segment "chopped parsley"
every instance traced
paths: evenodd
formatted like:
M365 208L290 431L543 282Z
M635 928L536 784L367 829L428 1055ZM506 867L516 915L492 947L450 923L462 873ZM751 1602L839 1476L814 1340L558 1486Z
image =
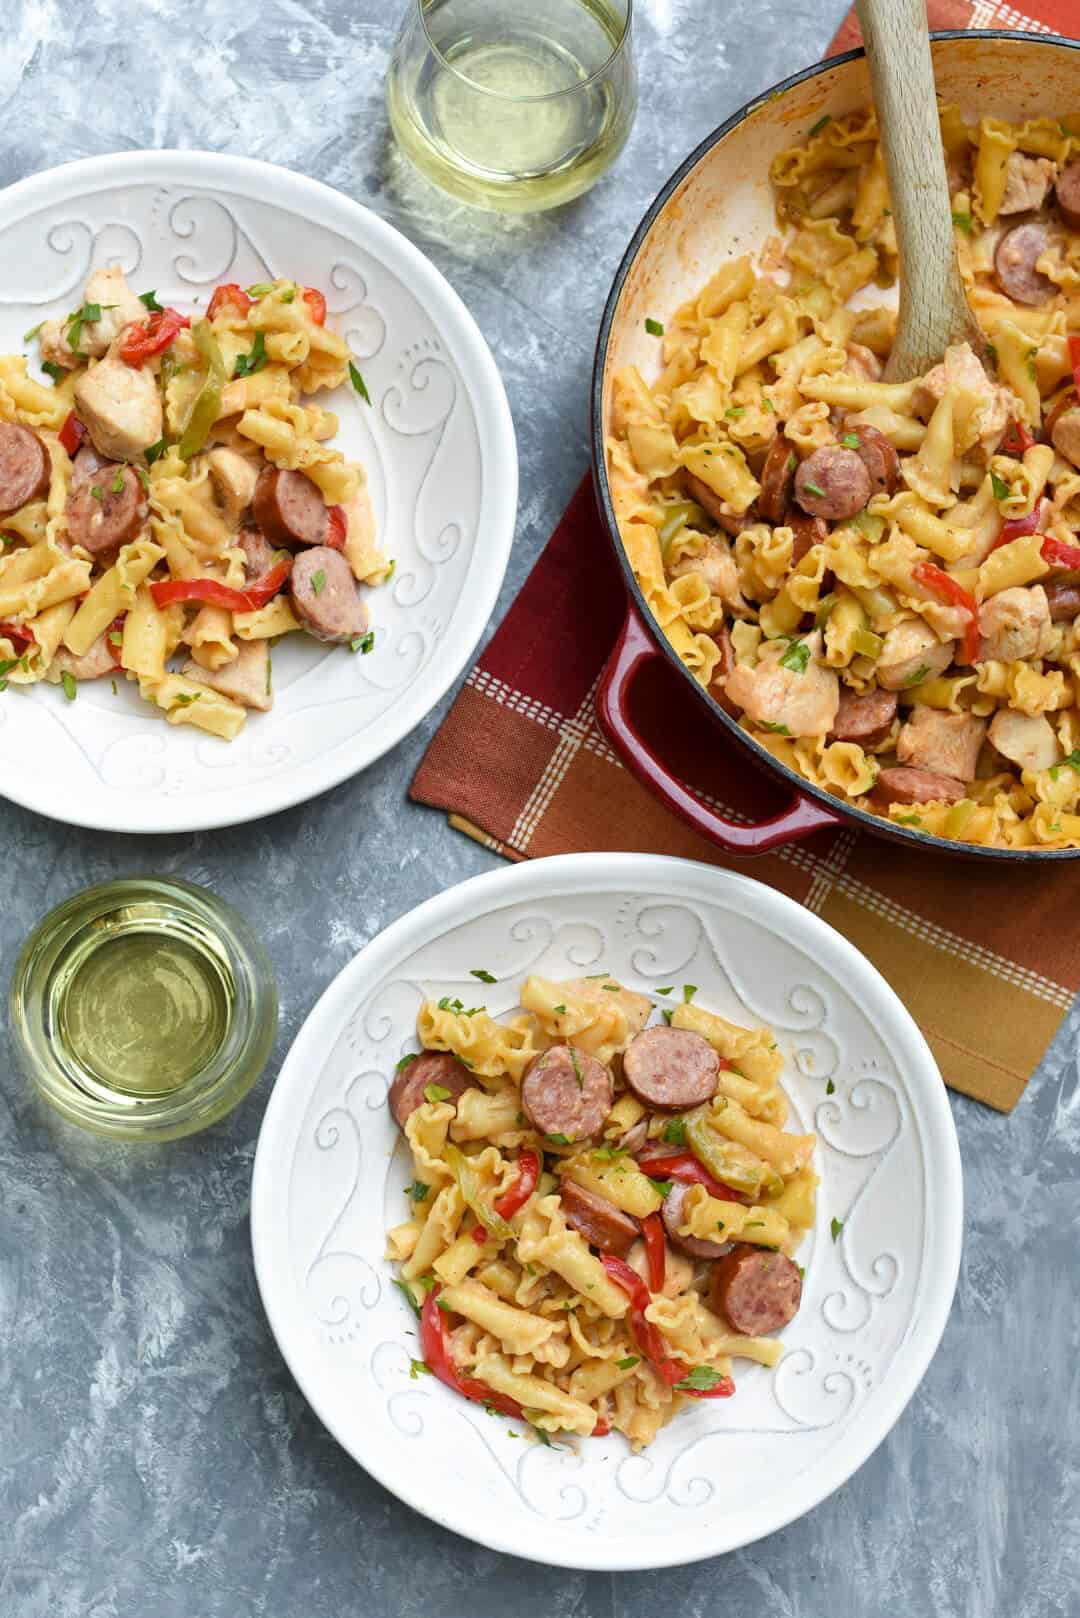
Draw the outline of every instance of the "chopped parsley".
M321 569L312 575L311 583L313 592L316 596L320 595L325 588L326 584L326 573Z
M425 1293L430 1293L434 1288L436 1283L433 1275L429 1274L425 1274L417 1278L417 1283Z
M97 323L101 319L103 306L98 303L84 302L82 306L69 317L66 326L66 332L68 343L73 353L78 354L82 353L79 346L84 325ZM106 305L105 308L113 308L115 305Z
M904 680L904 687L911 687L920 684L930 673L930 666L923 664L911 675Z
M121 493L124 487L124 466L118 466L110 485L110 492L116 494Z
M426 1201L431 1187L426 1183L418 1180L414 1180L408 1189L407 1195L415 1202L422 1202Z
M373 630L369 630L365 635L352 637L349 642L350 652L366 655L373 651L375 635Z
M698 991L698 986L691 984L684 984L682 988L682 997L684 1005L691 1002Z
M44 325L44 321L41 321L24 334L22 341L27 344L36 337Z
M392 1282L401 1292L405 1298L414 1314L419 1318L421 1314L421 1308L417 1303L410 1286L403 1280L395 1277Z
M164 312L163 307L157 299L155 290L151 290L138 295L139 300L149 312L153 313L158 312Z
M163 437L144 450L144 458L148 464L152 464L158 460L166 451L168 447L166 439Z
M843 1221L833 1217L830 1224L830 1229L832 1241L836 1242L843 1228Z
M635 1355L631 1355L615 1362L617 1369L623 1371L631 1369L640 1362L640 1357Z
M349 365L349 375L354 389L366 403L371 404L371 399L363 378L354 362L350 360Z
M804 642L796 639L789 646L780 659L780 665L788 670L804 675L810 660L810 647Z
M423 1092L425 1101L435 1105L451 1098L451 1090L433 1083L425 1086Z
M267 361L265 335L260 329L255 336L251 351L247 354L238 354L235 362L234 377L240 379L253 375L262 369Z
M644 325L646 332L650 335L658 337L663 336L665 328L663 324L650 317L645 319Z
M831 115L826 113L810 128L808 138L812 138L821 132L831 121Z
M723 1374L708 1366L701 1365L692 1367L685 1378L674 1385L677 1390L702 1391L710 1391L725 1379Z
M662 1198L666 1198L671 1192L673 1185L672 1180L658 1180L649 1175L648 1177L654 1188Z
M248 295L254 298L259 298L271 294L275 289L275 284L270 282L252 284L247 289Z
M428 1375L432 1374L431 1369L424 1360L419 1360L414 1358L410 1358L410 1379L416 1380L421 1375Z
M449 996L443 996L437 1003L438 1009L449 1011L455 1014L461 1014L464 1010L463 1002L457 998L451 1000Z
M725 418L735 420L741 419L745 412L745 406L732 406L725 410Z
M395 1068L395 1072L400 1073L408 1066L419 1058L420 1053L414 1052L405 1055L398 1061Z
M826 1081L826 1095L832 1095L835 1091L835 1084L831 1077Z
M807 479L803 485L804 491L821 498L826 498L826 492L817 484Z
M575 1047L571 1043L567 1047L570 1054L573 1066L575 1077L579 1090L583 1092L584 1084L584 1077L579 1062Z
M972 218L970 213L952 211L952 224L969 238L972 234Z
M497 981L494 975L493 975L485 969L471 969L470 975L487 984L493 984Z
M760 728L769 733L783 736L790 737L791 733L788 727L781 723L761 721Z
M686 1124L684 1119L680 1117L668 1121L663 1131L663 1137L668 1143L682 1147L686 1145Z
M99 486L93 485L90 490L91 496L99 502L103 501L104 495L103 489Z
M62 367L50 361L46 361L42 363L42 369L51 379L56 386L65 378L65 372Z
M657 994L666 996L672 992L673 985L671 986L657 987L655 991Z
M68 670L64 670L61 678L61 682L65 697L70 701L75 701L77 694L77 687L76 682L72 674Z
M1056 781L1063 769L1068 768L1080 774L1080 752L1073 751L1057 764L1050 767L1049 772L1050 778Z
M114 696L118 695L118 689L117 682L114 677L111 681L112 692Z
M184 693L177 693L175 700L177 705L186 707L201 699L201 693L192 694Z
M137 465L134 469L145 492L149 492L150 483L149 476L145 468Z
M594 1150L593 1157L601 1161L610 1162L616 1161L627 1154L627 1147L606 1144Z
M1010 489L1008 483L1004 480L995 472L991 471L991 479L993 495L996 500L1000 500L1004 499L1009 495Z
M894 818L895 822L906 825L917 826L922 826L922 818L915 813L910 815L896 815Z
M558 1146L571 1145L573 1142L572 1138L562 1133L556 1133L554 1134L548 1134L545 1138L550 1144Z
M614 983L606 983L602 985L602 989L606 992L619 992L620 986Z
M560 1003L553 1008L554 1015L562 1015L566 1014L567 1008L565 1004Z
M670 1008L661 1008L664 1022L669 1026L671 1025L673 1014L673 1010Z
M861 442L856 433L847 433L841 437L840 442L843 446L855 451L859 450L861 446Z

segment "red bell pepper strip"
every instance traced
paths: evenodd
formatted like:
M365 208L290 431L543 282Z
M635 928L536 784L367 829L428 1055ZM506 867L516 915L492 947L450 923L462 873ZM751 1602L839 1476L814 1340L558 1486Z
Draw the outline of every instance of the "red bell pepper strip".
M661 1291L664 1285L666 1265L666 1254L663 1224L659 1213L652 1213L641 1220L641 1227L646 1249L650 1290L655 1293Z
M0 638L6 638L14 644L20 644L25 648L32 646L37 647L36 638L31 630L26 626L4 622L0 622Z
M1052 567L1057 567L1074 571L1080 569L1080 547L1066 544L1051 537L1046 537L1041 546L1041 557Z
M337 550L343 550L347 534L347 518L343 507L338 504L329 508L328 513L329 520L327 535L323 542L326 547Z
M72 409L68 415L58 435L60 443L70 457L74 456L86 435L87 429Z
M325 323L327 311L325 296L317 289L310 287L305 287L302 292L303 301L307 304L311 318L315 323L321 326Z
M1080 335L1072 334L1067 337L1068 350L1074 384L1078 397L1080 397Z
M441 1288L437 1285L425 1297L421 1314L421 1343L425 1362L434 1375L448 1387L470 1400L490 1407L503 1414L524 1420L522 1408L516 1401L491 1389L483 1382L462 1375L453 1360L450 1349L448 1328L444 1314L436 1302Z
M120 358L130 366L138 369L150 358L158 354L171 345L180 331L191 326L191 319L168 307L150 315L147 321L135 323L127 328L122 338L119 350Z
M591 1436L598 1437L608 1436L611 1431L610 1423L606 1418L598 1416Z
M714 1386L708 1389L678 1388L680 1392L691 1398L702 1399L724 1398L732 1396L735 1391L735 1384L731 1376L723 1376Z
M207 309L207 318L212 321L226 304L231 304L242 315L246 315L255 301L236 283L225 283L217 287Z
M689 1184L703 1185L710 1195L725 1200L747 1203L749 1199L736 1190L717 1181L690 1152L651 1157L639 1156L637 1165L650 1177L663 1180L670 1179Z
M471 1231L472 1238L478 1245L482 1245L486 1242L488 1233L483 1225L477 1224Z
M199 602L236 612L253 612L264 606L280 589L291 571L292 559L288 558L279 563L266 574L261 582L245 590L236 589L211 579L168 580L151 584L150 591L155 604L160 609L178 603Z
M1001 452L1014 457L1022 455L1026 450L1034 445L1035 440L1023 422L1017 418L1011 418L1008 427L999 447Z
M1007 520L987 554L1019 538L1038 532L1041 524L1044 502L1040 499L1031 513L1024 517Z
M525 1203L532 1194L538 1182L541 1164L540 1155L531 1149L524 1149L518 1155L518 1177L506 1192L493 1203L494 1212L502 1219L509 1220Z
M939 599L962 610L968 618L962 641L962 660L970 665L977 661L979 646L979 613L975 598L950 575L934 564L927 562L919 562L913 567L912 577Z
M664 1339L658 1329L645 1318L645 1311L651 1301L649 1290L633 1269L622 1260L610 1254L603 1254L601 1259L605 1272L629 1297L631 1332L642 1354L665 1383L671 1386L685 1377L686 1369L683 1362L669 1355Z

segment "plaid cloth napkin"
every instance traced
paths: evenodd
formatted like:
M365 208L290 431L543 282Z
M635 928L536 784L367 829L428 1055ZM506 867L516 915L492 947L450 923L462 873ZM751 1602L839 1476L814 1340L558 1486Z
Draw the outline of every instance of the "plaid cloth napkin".
M674 818L625 770L596 725L594 694L625 614L625 588L585 479L524 587L429 747L410 790L413 799L449 812L451 824L513 860L581 850L661 851L745 871L812 909L852 941L881 971L918 1021L949 1085L1004 1112L1015 1106L1080 984L1080 864L982 866L976 861L910 852L849 828L821 833L755 860L727 857ZM679 676L660 658L639 675L633 691L634 721L648 742L698 795L739 821L758 821L779 810L779 787L744 759L686 694ZM933 28L992 27L1066 33L1077 17L1076 0L1038 0L1039 20L989 0L929 0ZM860 44L857 22L847 17L828 54Z

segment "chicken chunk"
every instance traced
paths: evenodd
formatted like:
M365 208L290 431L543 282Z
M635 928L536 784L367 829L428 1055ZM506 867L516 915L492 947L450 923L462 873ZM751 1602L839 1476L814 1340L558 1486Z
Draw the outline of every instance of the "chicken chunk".
M1005 191L998 210L1000 216L1036 210L1042 206L1056 177L1056 164L1050 159L1029 156L1019 151L1012 151L1007 159Z
M886 690L899 690L919 684L924 680L943 673L953 660L955 641L941 642L933 630L920 618L901 623L887 632L876 670L877 683Z
M192 661L187 662L182 672L191 681L214 690L250 708L267 711L274 705L271 691L270 654L269 643L264 639L242 642L237 658L213 672Z
M76 410L87 427L95 448L109 460L128 461L135 459L163 436L163 411L155 375L151 367L135 368L126 364L111 351L76 382L74 392Z
M1080 469L1080 409L1073 408L1064 411L1058 416L1051 430L1051 439L1054 447L1060 455Z
M718 597L733 606L742 604L736 562L730 550L722 541L708 539L700 556L686 556L670 570L672 578L698 574L705 580L711 595Z
M979 619L980 635L979 661L998 660L1008 662L1042 656L1049 650L1053 636L1048 598L1042 585L1006 589L991 597L981 605Z
M914 408L921 414L929 416L948 388L955 386L978 395L984 402L974 418L975 442L957 447L965 449L979 445L988 457L996 449L1015 406L1010 391L989 378L983 365L967 342L946 348L944 361L930 370L921 380L914 394Z
M1063 757L1063 751L1051 725L1044 715L1031 716L1008 709L1000 709L990 723L988 737L998 752L1022 769L1036 772L1050 768Z
M897 758L900 763L966 782L973 779L977 760L987 729L986 720L971 715L944 713L919 704L913 710L910 718L900 731L897 741Z
M125 326L147 318L147 310L128 285L122 270L116 265L92 272L84 291L84 304L99 304L102 316L98 321L83 324L78 332L78 353L73 351L70 342L70 318L45 322L40 331L41 359L73 370L86 358L101 358Z
M238 525L243 514L251 504L259 474L259 468L237 451L224 447L217 447L210 451L206 458L210 477L219 503L227 520L231 525Z
M765 727L780 728L792 737L825 735L833 728L840 701L839 679L835 671L821 665L822 635L816 631L798 642L772 642L765 646L756 666L736 663L726 681L726 694L753 721ZM807 649L806 661L795 649L801 645Z
M881 381L883 368L882 362L872 350L860 343L852 341L845 346L848 362L846 369L858 377L871 381Z
M88 681L118 674L118 667L110 649L106 631L95 640L83 655L76 656L62 646L55 652L45 678L52 683L59 683L64 673L69 673L78 681Z

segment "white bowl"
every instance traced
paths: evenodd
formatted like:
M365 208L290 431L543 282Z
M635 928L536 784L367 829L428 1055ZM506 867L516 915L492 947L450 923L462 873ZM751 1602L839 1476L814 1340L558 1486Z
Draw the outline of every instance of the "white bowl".
M745 1545L802 1515L844 1482L885 1437L910 1399L938 1344L954 1293L961 1246L962 1183L957 1141L942 1081L923 1038L891 988L851 945L811 913L769 888L722 870L668 857L584 853L523 864L472 879L425 903L375 938L336 979L313 1010L286 1059L265 1115L254 1168L252 1230L257 1276L272 1329L295 1377L320 1418L349 1453L402 1500L447 1528L503 1552L576 1569L631 1570L686 1563ZM699 1003L742 1021L769 1023L782 1045L793 1128L818 1131L819 1217L798 1256L807 1268L803 1307L784 1335L787 1353L777 1373L739 1363L735 1398L682 1412L639 1457L618 1434L552 1450L509 1437L515 1425L467 1403L427 1376L410 1378L416 1324L384 1261L385 1228L405 1218L406 1155L384 1102L389 1078L403 1050L414 1048L414 1017L423 996L450 994L504 1013L529 970L556 977L606 969L638 990L694 982ZM491 971L500 981L482 988L473 968Z
M398 561L393 584L369 594L376 648L367 656L326 649L304 635L289 637L274 650L274 711L250 716L239 740L229 745L189 728L173 728L126 683L115 696L108 680L81 685L73 703L56 687L10 688L0 699L0 778L3 794L24 806L74 824L130 833L191 831L246 821L309 799L367 766L409 733L441 698L470 657L494 606L512 543L517 497L517 459L512 420L494 359L471 317L450 285L411 243L372 212L324 185L272 165L228 155L169 151L116 154L66 165L8 187L0 196L6 279L0 301L0 352L21 352L27 329L76 307L92 267L119 260L138 292L149 289L188 312L204 308L218 282L253 283L283 274L326 292L330 320L350 341L371 397L371 408L349 387L318 399L341 417L338 445L367 468L382 547Z

